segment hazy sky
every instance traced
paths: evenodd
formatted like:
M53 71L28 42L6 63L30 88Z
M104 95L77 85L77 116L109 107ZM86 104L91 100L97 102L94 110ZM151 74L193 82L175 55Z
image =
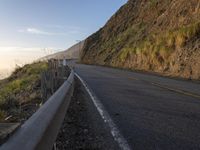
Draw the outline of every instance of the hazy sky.
M82 40L97 30L104 25L114 12L118 10L120 6L127 2L127 0L0 0L0 69L5 68L13 67L14 63L23 63L52 52L65 49L71 46L76 43L76 40Z

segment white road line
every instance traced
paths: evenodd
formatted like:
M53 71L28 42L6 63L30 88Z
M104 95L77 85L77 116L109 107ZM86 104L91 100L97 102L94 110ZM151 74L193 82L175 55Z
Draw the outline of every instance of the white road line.
M107 123L110 128L111 133L114 139L118 144L121 149L124 150L131 150L131 149L128 143L124 137L122 135L115 124L112 120L110 116L106 110L105 109L103 105L100 101L95 95L95 94L92 93L90 89L80 76L76 73L74 74L77 76L84 86L91 98L98 111L105 123Z

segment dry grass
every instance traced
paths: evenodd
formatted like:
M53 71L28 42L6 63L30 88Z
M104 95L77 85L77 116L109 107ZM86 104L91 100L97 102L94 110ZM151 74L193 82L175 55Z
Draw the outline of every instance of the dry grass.
M123 62L125 61L128 56L128 54L133 55L142 53L143 54L146 56L149 55L154 59L165 60L165 62L176 48L180 48L186 45L186 43L196 37L200 32L200 22L198 22L185 27L180 28L172 31L168 31L161 33L157 35L151 35L142 41L138 42L136 42L131 46L133 47L126 47L121 50L119 54L120 61Z
M31 97L28 97L34 92L33 88L36 83L40 80L40 73L47 69L47 64L42 62L39 63L36 63L28 65L25 66L21 68L17 68L9 78L5 79L5 81L1 83L0 90L0 121L4 119L8 114L9 116L10 111L13 111L13 109L17 109L18 105L21 103L20 100L21 99L26 100L24 99L32 100ZM20 94L26 94L24 93L29 93L27 97L25 98L20 98Z

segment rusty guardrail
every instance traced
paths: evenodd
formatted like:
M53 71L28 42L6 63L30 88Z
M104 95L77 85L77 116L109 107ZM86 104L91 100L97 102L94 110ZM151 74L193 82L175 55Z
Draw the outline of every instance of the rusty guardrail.
M60 128L63 121L70 102L72 94L73 94L74 86L74 74L73 70L72 70L69 77L68 78L64 83L49 99L38 111L34 114L9 138L7 142L3 144L0 148L0 150L51 150L55 141Z

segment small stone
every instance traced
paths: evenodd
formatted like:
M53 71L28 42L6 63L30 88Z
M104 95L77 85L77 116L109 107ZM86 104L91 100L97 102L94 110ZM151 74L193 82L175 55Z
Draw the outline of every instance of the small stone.
M120 114L119 113L115 113L115 116L119 116Z
M85 134L88 133L88 129L84 129L84 132Z

